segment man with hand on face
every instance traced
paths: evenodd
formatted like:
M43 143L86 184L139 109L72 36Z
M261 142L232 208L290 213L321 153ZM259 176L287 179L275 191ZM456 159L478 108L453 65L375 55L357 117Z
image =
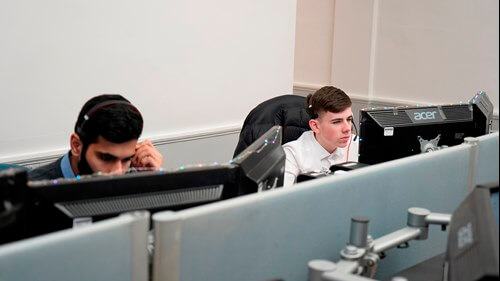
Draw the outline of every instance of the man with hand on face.
M163 164L163 157L149 140L138 143L143 127L143 120L139 110L126 99L120 95L111 95L107 94L94 97L85 103L80 112L75 126L75 130L70 136L70 151L54 162L27 172L29 180L40 180L62 178L74 178L79 175L85 175L100 172L104 174L125 174L130 167L143 168L161 168Z
M296 140L283 145L286 156L284 186L286 187L294 184L298 175L309 172L329 170L332 165L350 161L354 162L358 162L358 144L357 137L352 134L353 118L352 107L352 103L349 97L340 89L330 86L325 86L307 97L307 107L311 117L309 124L311 131L306 131Z

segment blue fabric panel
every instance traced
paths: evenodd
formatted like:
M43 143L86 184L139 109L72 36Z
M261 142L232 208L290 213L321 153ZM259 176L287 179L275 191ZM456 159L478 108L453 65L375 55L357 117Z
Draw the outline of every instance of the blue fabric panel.
M375 239L406 226L407 209L411 207L423 207L433 212L451 213L465 197L467 189L470 149L469 145L460 145L442 150L388 162L338 175L302 183L287 189L246 196L178 212L181 221L180 280L186 281L193 280L267 280L273 278L281 278L288 281L302 281L307 279L307 262L312 259L323 259L338 260L340 250L348 243L351 217L358 215L366 216L370 219L369 232ZM381 261L377 277L381 279L444 251L446 246L447 232L442 232L438 226L431 226L428 240L411 242L409 249L394 249L387 252L387 258Z
M495 133L479 137L477 165L476 166L476 184L487 184L495 182L498 183L499 179L499 133L497 132Z
M0 280L73 280L86 281L109 280L121 280L125 281L132 280L133 260L131 226L132 220L121 217L112 219L81 228L66 230L0 246ZM147 259L143 261L146 267ZM148 230L144 230L145 236Z

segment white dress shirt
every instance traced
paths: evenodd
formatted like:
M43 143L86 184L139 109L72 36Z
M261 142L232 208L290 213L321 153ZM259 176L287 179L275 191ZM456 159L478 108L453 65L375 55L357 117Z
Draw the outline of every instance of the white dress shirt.
M329 170L330 166L349 161L358 162L358 140L354 140L355 135L352 135L350 143L344 148L339 147L331 154L319 144L314 135L313 131L306 131L296 140L282 145L286 154L286 158L284 182L284 186L287 187L293 185L296 181L297 176L304 173L316 171L322 171Z

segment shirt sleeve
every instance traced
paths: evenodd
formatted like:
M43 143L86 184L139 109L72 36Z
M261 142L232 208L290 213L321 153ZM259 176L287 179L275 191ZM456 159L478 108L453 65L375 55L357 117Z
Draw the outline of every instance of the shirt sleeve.
M285 171L284 176L284 187L288 187L293 185L296 181L296 179L299 173L299 170L296 158L292 149L288 147L283 147L286 155Z

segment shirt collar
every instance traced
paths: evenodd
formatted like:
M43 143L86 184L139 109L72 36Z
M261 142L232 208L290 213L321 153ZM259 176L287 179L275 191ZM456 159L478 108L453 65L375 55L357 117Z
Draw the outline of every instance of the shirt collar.
M63 174L63 177L67 179L75 178L76 177L72 169L69 157L70 152L69 152L67 153L66 153L61 161L60 166L61 169Z

